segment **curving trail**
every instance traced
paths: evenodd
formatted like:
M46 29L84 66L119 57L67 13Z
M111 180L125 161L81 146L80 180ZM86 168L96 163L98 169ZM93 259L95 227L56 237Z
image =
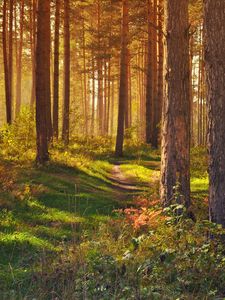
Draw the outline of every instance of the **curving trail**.
M134 179L130 178L125 176L122 171L119 163L116 163L113 167L111 174L111 175L109 178L112 182L116 189L117 188L119 190L130 193L135 192L133 193L143 192L144 190L144 189L137 185L137 184Z

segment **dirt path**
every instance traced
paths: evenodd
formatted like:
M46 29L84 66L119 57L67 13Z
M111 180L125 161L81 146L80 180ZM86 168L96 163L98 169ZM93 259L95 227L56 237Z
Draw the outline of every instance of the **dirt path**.
M121 192L133 193L143 192L143 188L140 188L142 187L136 185L136 183L132 179L125 176L121 170L120 164L118 163L114 165L110 178L110 179L118 190L121 190Z

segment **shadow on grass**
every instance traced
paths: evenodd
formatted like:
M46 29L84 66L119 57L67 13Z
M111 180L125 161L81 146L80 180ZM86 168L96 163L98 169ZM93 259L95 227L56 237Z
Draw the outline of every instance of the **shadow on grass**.
M99 221L105 221L109 219L114 209L120 208L127 205L117 198L119 192L115 185L105 176L106 172L101 170L99 166L87 168L70 167L62 164L53 163L47 167L38 169L25 167L19 170L17 182L17 186L29 186L31 192L26 195L23 200L16 200L14 195L10 193L3 193L8 202L14 201L13 209L5 210L0 213L0 291L13 289L17 289L21 286L25 287L31 278L32 269L40 268L40 258L46 255L51 255L54 257L64 246L65 241L79 240L85 229L91 230L95 228Z
M110 179L109 173L114 164L121 163L125 165L124 171L129 175L140 176L137 182L139 186L159 170L160 159L157 151L153 152L147 145L145 148L130 149L126 147L124 159L118 160L110 153L95 153L95 158L101 161L90 161L88 167L83 164L72 166L55 162L44 168L35 169L24 166L19 171L17 178L17 184L22 186L28 185L31 190L22 201L18 201L13 194L2 192L0 196L9 202L9 210L0 211L0 296L2 291L17 290L26 290L31 282L33 270L41 270L42 260L47 256L54 257L66 246L66 242L76 241L77 243L86 230L95 230L98 223L112 218L113 209L124 207L131 201L133 196L140 193L121 191L118 184ZM205 178L200 179L196 177L192 181L192 195L196 199L195 206L202 205L200 200L207 195L207 182Z

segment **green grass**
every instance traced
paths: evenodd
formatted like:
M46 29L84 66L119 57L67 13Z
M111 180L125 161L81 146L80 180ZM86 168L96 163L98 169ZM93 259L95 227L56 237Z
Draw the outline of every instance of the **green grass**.
M21 165L16 162L7 162L7 169L11 172L16 172L15 181L13 184L14 191L2 191L0 197L4 199L4 204L7 208L0 213L0 264L1 268L0 277L0 290L8 290L20 287L26 287L31 277L32 271L40 269L40 257L44 256L48 257L52 255L57 256L64 246L64 243L79 239L85 230L94 230L99 222L105 222L111 218L113 210L127 205L125 199L121 200L120 195L121 191L117 190L117 185L109 179L113 164L105 160L92 160L89 155L83 156L73 150L67 152L55 150L52 153L52 162L47 166L43 168L36 168L29 162ZM133 198L128 196L127 202ZM2 161L2 165L6 164ZM16 195L13 194L17 190Z
M208 189L209 183L207 170L208 168L208 160L206 150L205 148L199 147L201 148L196 148L192 149L191 154L191 188L192 194L195 199L201 199L199 200L206 198L208 195Z
M37 168L32 165L32 161L24 161L15 160L12 153L8 152L2 156L0 163L2 165L6 183L13 177L13 181L7 188L1 187L0 194L0 205L2 209L0 213L0 291L20 290L23 294L32 282L32 274L41 270L42 260L46 258L57 257L70 241L79 241L84 236L97 230L98 224L113 219L112 210L124 207L132 201L132 194L127 193L126 197L121 197L121 193L116 183L110 180L110 174L114 163L119 161L112 155L112 145L110 141L107 142L107 147L99 146L98 142L88 145L84 140L81 145L77 140L69 149L65 150L62 145L56 145L55 149L51 151L52 162L44 168ZM132 179L140 187L147 186L152 193L151 185L156 191L158 187L160 159L158 151L152 151L149 147L143 145L133 147L126 145L126 156L120 161L121 169L126 177ZM198 165L198 158L204 154L197 150L193 155L193 164L191 185L194 199L201 200L207 195L208 184L205 164ZM31 152L30 158L35 157Z
M208 188L209 182L208 176L206 176L202 178L192 178L191 181L192 192L193 194L197 194L201 196L203 196L201 195L207 196L208 192Z
M109 163L91 162L91 167L81 165L78 167L69 167L65 165L60 165L56 162L45 168L39 169L32 168L31 165L19 169L15 186L20 192L20 199L16 199L10 192L1 194L1 198L7 196L10 208L13 200L13 210L3 210L0 214L0 263L1 267L0 280L0 289L13 287L15 285L19 286L26 276L28 277L32 267L37 268L39 264L38 258L44 251L49 255L52 253L57 253L62 247L62 243L67 240L71 240L76 232L80 228L80 224L91 226L90 224L108 219L113 209L120 206L116 199L116 196L111 185L109 186L105 164L109 170ZM17 168L13 163L10 168Z
M149 167L150 166L146 167L146 165L142 165L134 163L132 164L125 164L121 165L121 168L126 177L130 177L135 179L140 183L145 184L149 184L149 182L153 182L159 178L159 173L158 169L157 171Z

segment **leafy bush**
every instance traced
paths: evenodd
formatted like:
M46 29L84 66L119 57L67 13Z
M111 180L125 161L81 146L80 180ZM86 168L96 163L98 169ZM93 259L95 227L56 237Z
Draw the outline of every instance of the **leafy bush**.
M15 161L20 160L27 160L29 156L32 156L35 148L35 125L34 118L31 112L30 112L26 107L22 109L20 114L13 123L12 125L7 125L3 126L0 130L0 152L4 158Z

